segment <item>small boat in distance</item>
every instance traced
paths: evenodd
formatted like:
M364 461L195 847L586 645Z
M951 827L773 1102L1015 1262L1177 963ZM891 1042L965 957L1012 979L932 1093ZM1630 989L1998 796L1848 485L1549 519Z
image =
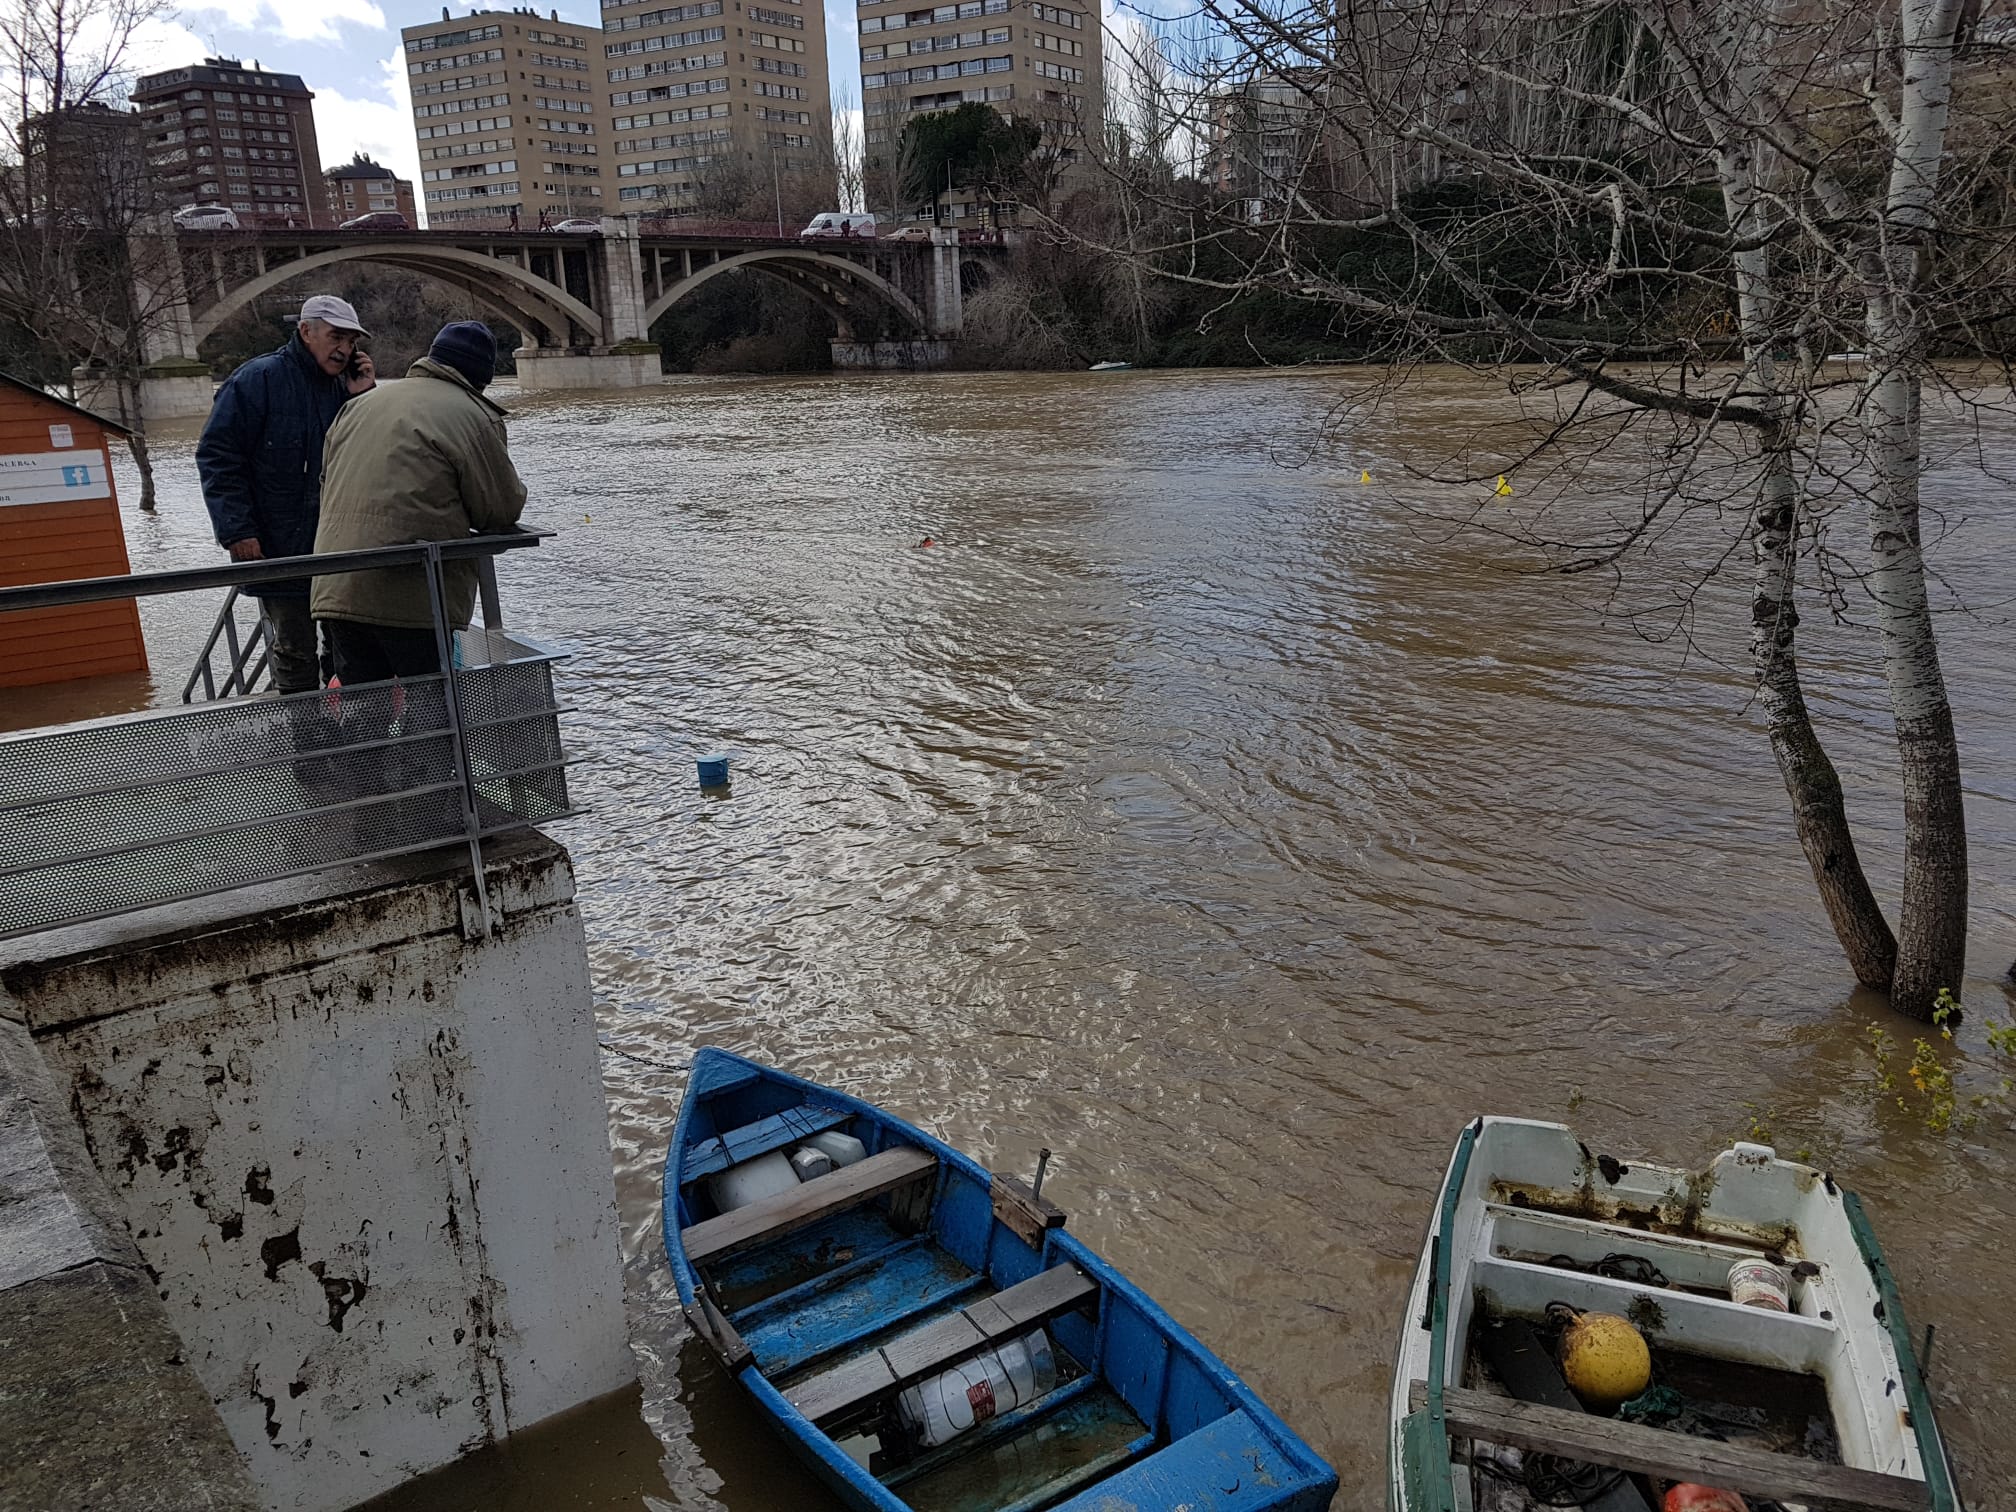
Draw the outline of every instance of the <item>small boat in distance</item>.
M1860 1203L1828 1176L1759 1144L1736 1143L1699 1172L1597 1156L1562 1124L1484 1116L1463 1130L1447 1172L1407 1303L1390 1404L1389 1505L1393 1512L1526 1512L1569 1503L1609 1512L1736 1508L1769 1497L1789 1505L1908 1512L1959 1512L1961 1505L1894 1283Z
M698 1052L664 1172L665 1245L689 1322L803 1459L846 1506L865 1512L1168 1512L1322 1512L1338 1479L1237 1377L1112 1267L1063 1230L1064 1215L1028 1184L989 1173L967 1157L869 1103L710 1047Z
M1123 361L1106 361L1092 364L1088 371L1101 372L1126 371L1131 370L1133 364Z

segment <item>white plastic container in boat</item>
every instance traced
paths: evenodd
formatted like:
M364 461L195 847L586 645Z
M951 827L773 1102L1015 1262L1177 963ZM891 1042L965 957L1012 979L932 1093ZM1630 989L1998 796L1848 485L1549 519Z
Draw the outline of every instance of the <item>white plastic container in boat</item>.
M800 1181L788 1157L782 1151L771 1151L728 1167L708 1178L708 1190L718 1211L724 1214L761 1199L796 1187Z
M1042 1396L1055 1385L1056 1373L1052 1346L1046 1331L1038 1327L901 1393L898 1414L919 1445L934 1448L990 1419Z
M815 1147L800 1147L790 1153L789 1160L799 1182L810 1181L829 1173L835 1168L835 1163L827 1153Z
M837 1130L825 1130L802 1141L800 1148L810 1147L819 1150L828 1156L836 1169L852 1165L866 1157L866 1147L861 1140Z

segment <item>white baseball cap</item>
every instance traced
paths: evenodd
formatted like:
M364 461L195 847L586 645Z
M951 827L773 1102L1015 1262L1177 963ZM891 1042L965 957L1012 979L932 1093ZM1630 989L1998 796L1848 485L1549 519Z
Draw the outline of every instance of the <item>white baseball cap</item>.
M303 322L319 318L334 329L354 332L364 337L371 334L362 327L354 307L346 301L333 295L320 294L309 297L303 304L298 319Z

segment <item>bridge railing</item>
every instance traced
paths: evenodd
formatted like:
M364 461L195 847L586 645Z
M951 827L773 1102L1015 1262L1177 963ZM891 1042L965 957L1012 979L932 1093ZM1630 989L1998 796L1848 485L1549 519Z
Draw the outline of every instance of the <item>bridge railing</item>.
M469 849L480 932L492 925L480 847L482 839L572 814L553 680L556 653L496 623L457 630L446 622L443 564L538 544L544 532L523 533L178 571L0 589L0 613L246 585L294 577L412 566L422 569L444 673L292 694L221 700L0 735L0 939L353 863L463 842Z

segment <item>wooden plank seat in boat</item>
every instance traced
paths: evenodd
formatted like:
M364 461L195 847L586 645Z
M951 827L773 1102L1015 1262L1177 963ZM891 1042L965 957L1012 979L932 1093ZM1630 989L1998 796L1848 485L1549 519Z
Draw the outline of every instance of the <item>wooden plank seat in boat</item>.
M1234 1410L1126 1466L1053 1508L1051 1512L1166 1512L1175 1507L1187 1512L1240 1512L1274 1505L1281 1485L1292 1480L1294 1472L1245 1410Z
M937 1168L937 1156L914 1146L897 1146L782 1192L684 1228L680 1238L689 1263L697 1266L738 1253L809 1226L925 1176Z
M1097 1294L1098 1284L1075 1265L1066 1263L930 1321L880 1347L842 1361L783 1389L786 1400L807 1419L816 1423L831 1420L893 1390L906 1387L945 1368L985 1346L1018 1335L1034 1325L1085 1302Z
M1711 1439L1521 1401L1469 1389L1444 1388L1444 1412L1450 1435L1557 1455L1587 1463L1722 1488L1746 1495L1795 1502L1814 1512L1924 1512L1932 1505L1925 1482L1805 1458L1757 1450ZM1410 1407L1417 1412L1426 1401L1426 1385L1418 1380L1410 1386Z

